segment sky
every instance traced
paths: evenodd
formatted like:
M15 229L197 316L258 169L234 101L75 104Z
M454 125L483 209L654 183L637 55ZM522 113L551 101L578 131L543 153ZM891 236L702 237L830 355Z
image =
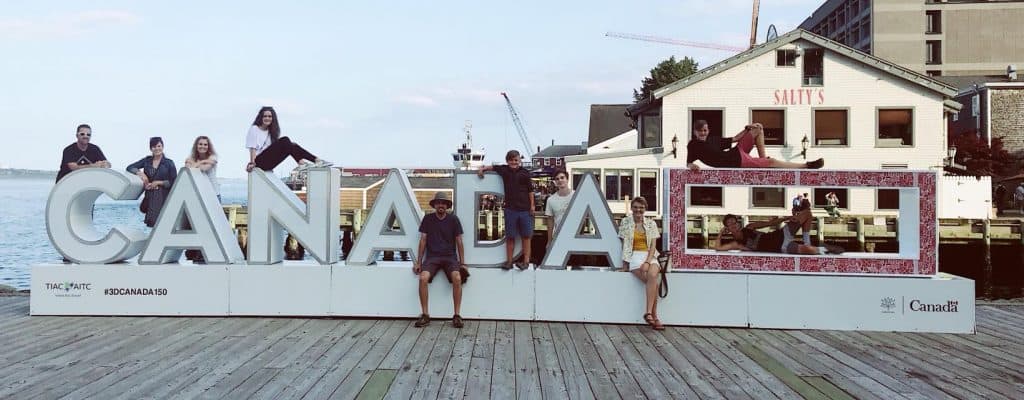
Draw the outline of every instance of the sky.
M451 152L462 143L464 121L471 121L475 147L484 147L489 161L501 161L506 149L524 149L500 92L508 93L534 146L581 143L587 139L590 105L631 103L632 93L653 66L670 56L695 58L703 68L733 54L729 52L605 37L605 32L622 32L743 47L749 42L751 0L604 1L526 1L508 2L448 1L335 2L201 1L49 1L5 0L0 20L0 114L3 124L0 167L57 170L62 149L73 142L77 124L92 125L94 141L118 169L149 154L148 137L162 136L167 154L180 168L196 136L209 135L220 158L218 173L225 178L242 178L248 157L243 140L261 105L275 106L284 134L318 156L344 167L451 167ZM798 26L824 0L771 0L762 2L757 37L762 43L770 23L782 34ZM281 176L296 165L290 159L275 170Z

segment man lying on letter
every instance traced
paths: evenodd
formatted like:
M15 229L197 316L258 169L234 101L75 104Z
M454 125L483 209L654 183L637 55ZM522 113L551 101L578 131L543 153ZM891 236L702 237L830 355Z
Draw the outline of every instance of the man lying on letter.
M413 263L413 272L419 276L419 297L422 313L414 326L421 327L428 325L430 321L428 306L428 285L438 270L443 270L452 285L453 292L454 314L452 320L453 328L463 328L460 312L463 279L459 269L464 270L464 250L461 237L463 232L459 219L453 214L448 214L448 210L452 207L452 202L444 192L437 192L429 204L436 212L424 216L419 229L421 235L416 259Z
M843 248L837 245L823 244L819 246L811 245L809 239L809 229L813 218L809 209L804 209L789 217L777 217L765 222L755 222L741 228L737 215L729 214L723 218L723 229L717 239L715 249L721 251L734 250L768 252L811 255L839 254L843 253ZM800 230L804 230L804 243L795 242L795 236ZM734 241L722 244L722 236L727 233L732 235ZM765 227L772 227L773 231L765 232L756 230ZM786 222L780 229L778 224Z

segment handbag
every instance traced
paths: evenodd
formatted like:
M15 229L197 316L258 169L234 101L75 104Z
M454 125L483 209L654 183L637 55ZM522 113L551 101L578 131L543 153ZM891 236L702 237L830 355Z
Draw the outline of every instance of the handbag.
M139 209L141 213L145 214L148 212L149 208L149 201L150 197L145 194L149 192L145 190L143 198L139 205Z
M658 262L661 267L659 272L660 278L658 289L658 294L659 298L666 298L669 292L669 287L667 279L668 266L671 258L671 252L667 251L658 255Z

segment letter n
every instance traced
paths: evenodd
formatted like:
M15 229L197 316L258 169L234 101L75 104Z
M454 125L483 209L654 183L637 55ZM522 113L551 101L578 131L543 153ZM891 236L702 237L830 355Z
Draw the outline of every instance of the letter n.
M418 259L418 246L420 235L418 228L423 216L406 173L397 169L391 169L372 207L365 223L346 259L346 265L369 265L375 263L378 254L383 250L408 250L413 260ZM395 222L399 225L398 231L392 228Z
M614 268L622 264L622 245L617 234L610 211L595 178L590 174L586 174L571 200L564 217L556 232L541 266L564 268L571 254L589 254L607 257L610 265ZM579 234L588 219L592 222L596 230L593 234Z
M340 173L336 168L312 168L308 170L307 196L305 205L278 177L255 168L249 175L249 232L248 259L250 264L279 264L284 258L284 236L282 230L287 230L319 263L324 265L338 262L339 256L340 200Z
M149 243L139 257L139 264L156 264L173 263L180 259L182 251L188 249L197 249L201 251L206 262L210 264L230 264L244 262L244 258L233 235L230 225L216 196L216 192L211 182L198 168L181 168L177 178L166 200L151 234ZM186 229L185 221L191 225L191 229Z

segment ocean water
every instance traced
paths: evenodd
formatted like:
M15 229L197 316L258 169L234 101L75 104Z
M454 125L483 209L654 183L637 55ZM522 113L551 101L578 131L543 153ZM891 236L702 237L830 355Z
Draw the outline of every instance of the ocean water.
M54 183L52 178L0 178L0 283L20 289L30 289L30 266L39 263L61 262L61 258L50 242L46 231L44 215L47 200ZM121 225L148 230L142 221L143 216L138 210L138 200L130 201L116 201L106 196L100 196L95 207L94 220L98 228L103 231L115 225ZM221 186L222 200L223 204L246 204L247 187L245 180L223 180Z

